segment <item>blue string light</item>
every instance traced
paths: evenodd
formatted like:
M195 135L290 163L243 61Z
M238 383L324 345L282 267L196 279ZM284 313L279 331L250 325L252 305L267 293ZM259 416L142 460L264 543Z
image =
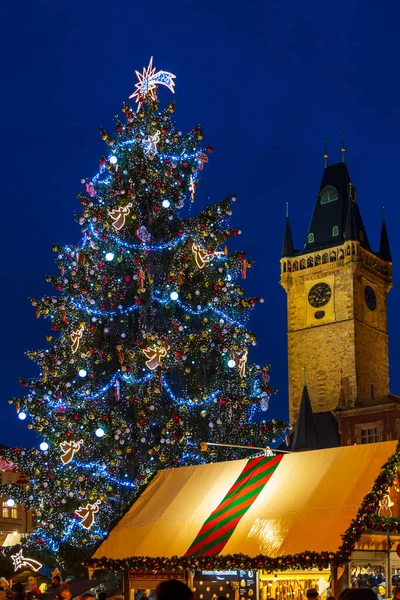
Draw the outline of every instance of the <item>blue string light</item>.
M107 237L112 240L118 245L126 247L132 249L136 249L148 251L160 251L168 249L173 249L188 237L187 233L183 234L183 235L162 244L153 244L137 243L131 244L113 235L108 234ZM96 232L92 224L91 224L89 228L92 234L96 239L100 239L100 235Z
M136 379L128 374L122 373L118 370L111 378L109 382L96 392L87 396L85 392L75 392L75 395L86 400L90 400L95 399L104 394L113 386L116 380L121 379L125 381L130 384L134 384L141 383L145 381L149 381L153 376L155 374L150 373L143 377Z
M180 406L197 406L215 402L216 397L221 393L220 390L217 390L210 395L207 399L196 402L190 399L177 398L172 391L168 384L164 375L162 377L163 386L169 395L171 399L175 403Z
M87 313L90 314L102 316L115 316L130 313L139 308L137 304L129 306L125 309L120 309L116 311L104 311L89 307L74 300L70 299L70 303L78 310L82 310Z

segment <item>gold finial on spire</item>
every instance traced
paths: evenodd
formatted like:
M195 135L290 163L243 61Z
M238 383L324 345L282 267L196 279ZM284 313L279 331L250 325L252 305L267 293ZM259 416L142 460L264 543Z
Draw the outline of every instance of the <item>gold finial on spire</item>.
M303 367L304 377L304 386L308 385L307 384L307 380L306 382L307 376L307 370L306 366Z
M382 219L383 221L385 217L384 212L385 207L386 206L382 205Z
M286 217L290 216L289 215L289 204L287 200L286 205Z
M324 141L325 146L324 157L324 167L327 168L328 164L328 139L327 137Z
M345 132L341 134L342 142L341 152L342 154L342 161L344 164L345 160L345 155L346 149L344 145Z

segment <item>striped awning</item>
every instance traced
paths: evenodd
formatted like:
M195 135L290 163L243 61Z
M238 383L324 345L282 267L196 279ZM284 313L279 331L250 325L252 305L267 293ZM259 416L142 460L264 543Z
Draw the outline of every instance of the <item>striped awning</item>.
M262 554L274 557L304 552L308 549L318 552L327 551L336 552L341 545L341 537L355 517L364 497L370 490L387 459L396 452L397 441L278 455L272 457L216 463L161 471L157 475L97 550L93 558L121 559L134 556L165 557L213 553L228 554L242 553L251 556Z

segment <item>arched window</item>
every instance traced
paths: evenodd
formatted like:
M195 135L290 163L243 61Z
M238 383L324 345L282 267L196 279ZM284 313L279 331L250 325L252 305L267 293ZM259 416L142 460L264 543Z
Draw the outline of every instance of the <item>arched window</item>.
M331 251L330 256L330 262L335 262L336 260L336 253L335 251Z
M324 204L339 200L338 199L338 191L332 186L328 186L321 192L320 197L320 204Z
M283 273L286 273L286 262L284 262L283 265Z
M328 253L324 253L322 256L322 264L324 264L328 263Z
M314 239L314 235L313 233L309 233L307 239L308 243L313 243L315 238Z
M297 271L298 269L298 262L296 259L293 263L293 271Z
M317 266L321 264L321 257L320 255L316 255L315 260L315 266Z
M307 268L310 268L314 266L313 256L312 258L311 256L307 258Z
M344 258L344 253L343 249L340 249L338 255L338 260L343 260Z
M338 236L339 234L339 228L338 226L334 226L332 229L332 236Z
M305 259L301 259L300 264L300 269L302 270L306 268L306 261Z

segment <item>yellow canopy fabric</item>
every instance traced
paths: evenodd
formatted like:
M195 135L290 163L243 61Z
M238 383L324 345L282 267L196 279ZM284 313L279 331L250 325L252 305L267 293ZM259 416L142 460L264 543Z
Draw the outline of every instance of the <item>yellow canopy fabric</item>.
M364 497L370 490L382 467L389 457L395 453L397 441L386 442L295 453L285 455L277 469L240 522L223 550L222 554L242 553L252 556L262 553L272 558L307 551L323 551L336 552L341 545L341 537L355 517ZM121 559L134 556L184 556L205 521L229 491L246 464L247 460L234 461L160 471L147 488L96 551L93 558Z

